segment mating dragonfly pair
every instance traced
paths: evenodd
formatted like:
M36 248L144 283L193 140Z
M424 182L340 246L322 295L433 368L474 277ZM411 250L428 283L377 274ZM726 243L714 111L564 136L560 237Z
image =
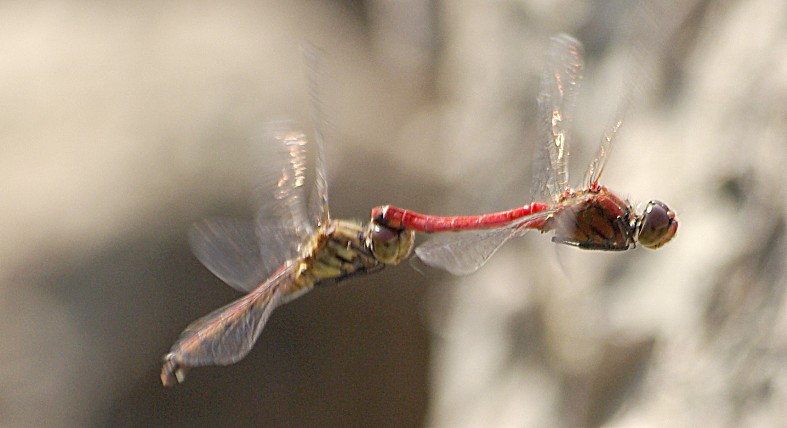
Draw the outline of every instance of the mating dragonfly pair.
M552 37L538 102L543 144L538 155L544 164L534 173L535 202L508 211L472 216L441 217L425 215L391 206L373 208L368 226L352 221L333 219L329 216L325 167L320 133L311 146L303 133L287 122L270 124L263 133L260 149L267 152L265 162L270 174L260 176L258 188L262 196L255 202L258 209L253 222L227 219L208 219L195 224L190 234L190 243L195 254L210 271L231 286L249 294L191 323L164 357L161 379L164 385L171 386L184 381L187 369L200 366L232 364L243 358L252 348L272 311L319 285L333 284L358 274L375 272L406 259L414 249L414 233L460 232L442 234L415 249L416 255L427 264L459 275L476 271L505 242L532 229L543 232L554 231L554 242L595 250L627 250L638 243L649 248L660 248L676 234L678 223L674 213L662 201L650 201L638 215L628 203L598 183L619 124L619 120L604 134L597 157L591 162L581 189L573 190L568 184L568 127L583 68L582 45L566 34ZM313 171L308 168L310 152L313 159Z

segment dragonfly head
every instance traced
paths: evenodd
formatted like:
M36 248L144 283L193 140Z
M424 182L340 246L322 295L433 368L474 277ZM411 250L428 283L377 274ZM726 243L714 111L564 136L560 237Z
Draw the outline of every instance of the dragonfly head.
M411 253L414 243L414 232L406 229L398 228L392 228L381 224L376 221L371 221L366 236L366 244L370 249L376 259L385 264L397 264L404 259Z
M661 201L651 200L637 220L638 242L642 245L648 248L655 249L659 248L671 240L676 233L678 226L678 221L674 212L670 210L668 206Z

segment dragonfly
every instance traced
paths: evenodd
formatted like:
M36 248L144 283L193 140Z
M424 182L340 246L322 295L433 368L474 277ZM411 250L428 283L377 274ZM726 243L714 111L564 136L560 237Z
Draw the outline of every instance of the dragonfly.
M277 307L301 296L315 287L337 283L360 274L376 272L388 265L395 265L410 255L414 240L414 232L371 221L366 225L353 221L334 219L329 216L325 166L321 134L317 133L316 144L310 144L305 135L292 122L275 122L267 125L256 145L261 153L255 204L257 209L254 220L248 221L227 218L205 219L195 224L190 231L189 240L194 254L212 273L234 288L247 294L233 302L189 324L163 359L161 381L166 386L173 386L184 381L188 369L203 366L234 364L246 356L257 340L272 311Z
M389 205L373 208L371 215L374 220L389 227L402 228L423 233L446 232L463 232L443 234L417 247L414 253L426 264L459 275L472 273L482 266L505 242L530 230L538 230L543 233L554 231L553 242L590 250L620 251L635 247L637 243L652 249L660 248L675 236L678 226L676 214L662 201L650 200L640 212L636 212L630 203L599 183L616 134L623 122L618 118L607 129L602 138L597 154L588 167L581 186L576 191L569 186L569 134L574 105L584 70L583 47L579 41L565 33L551 38L541 82L538 103L541 145L536 153L533 180L533 202L510 210L471 216L431 216Z

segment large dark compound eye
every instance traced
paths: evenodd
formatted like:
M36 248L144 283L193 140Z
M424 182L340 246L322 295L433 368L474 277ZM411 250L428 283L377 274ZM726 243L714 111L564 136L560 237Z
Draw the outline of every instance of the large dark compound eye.
M397 264L409 255L412 250L414 239L414 232L407 230L390 228L373 221L370 228L368 240L371 250L377 260L386 264Z
M656 200L652 200L648 204L640 219L640 225L638 237L638 241L644 246L648 248L655 249L659 248L671 240L676 233L678 226L678 221L674 212L671 211L666 204Z

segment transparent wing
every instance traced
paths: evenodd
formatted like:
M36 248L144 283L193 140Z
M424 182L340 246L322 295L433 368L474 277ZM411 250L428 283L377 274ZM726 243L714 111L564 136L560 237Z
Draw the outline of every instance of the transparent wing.
M326 224L329 220L327 178L324 143L326 126L323 104L320 89L324 86L325 74L322 58L325 54L315 45L307 43L301 48L307 68L307 74L312 111L311 115L315 131L316 164L315 169L315 181L309 203L308 213L313 222L319 225Z
M506 227L505 228L478 230L458 232L452 232L436 236L415 249L416 255L427 265L445 270L454 275L466 275L476 271L506 242L518 233L513 229Z
M583 185L587 188L592 188L597 186L603 171L614 141L616 134L622 123L622 119L616 119L611 126L608 127L603 136L597 153L590 164L583 180Z
M307 177L313 164L308 157L308 143L303 133L291 122L280 121L268 123L254 140L251 154L255 186L253 194L253 202L257 208L254 222L227 218L205 219L194 224L189 233L191 248L199 260L218 277L236 289L247 292L258 286L276 269L286 261L298 257L301 245L309 239L314 230L312 221L307 213Z
M194 254L212 273L232 287L243 292L249 292L259 285L287 260L286 256L289 251L290 242L301 239L291 234L293 229L274 225L255 226L254 222L228 218L214 218L197 221L188 232L189 243Z
M166 357L165 371L168 367L170 372L192 367L212 365L227 365L239 361L250 351L260 334L273 309L286 302L303 294L308 289L292 290L298 263L290 263L285 265L264 283L247 295L191 323L183 332Z
M554 210L546 210L532 215L520 218L501 228L442 233L421 245L415 249L416 255L426 264L433 267L443 269L455 275L464 275L472 273L484 265L489 258L506 242L513 237L524 235L529 229L539 229L544 219L555 212Z
M302 244L310 237L314 230L314 225L307 211L308 188L314 166L313 160L309 158L309 145L304 133L291 121L279 121L266 124L260 136L255 140L254 159L255 181L257 185L254 192L254 201L256 208L255 225L258 235L262 238L270 237L270 230L278 231L273 238L287 240L283 242L275 242L259 239L261 253L266 253L269 246L278 246L284 261L298 256Z
M622 118L627 117L628 111L654 95L656 77L661 74L658 70L672 53L671 42L679 25L684 25L692 10L691 4L684 2L638 2L636 6L631 8L621 22L626 23L617 28L613 45L624 40L627 47L621 50L619 57L622 64L610 68L615 73L614 80L620 82L616 114L604 133L597 155L591 163L582 183L587 186L597 185L603 172L606 161L613 146L615 135L622 123ZM614 91L607 95L613 95Z
M568 187L569 135L576 98L584 67L582 46L580 42L568 35L561 34L551 38L545 68L543 72L538 103L540 124L539 133L542 141L535 158L533 185L534 199L557 202L559 197Z

